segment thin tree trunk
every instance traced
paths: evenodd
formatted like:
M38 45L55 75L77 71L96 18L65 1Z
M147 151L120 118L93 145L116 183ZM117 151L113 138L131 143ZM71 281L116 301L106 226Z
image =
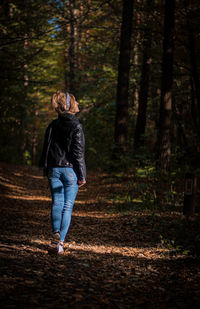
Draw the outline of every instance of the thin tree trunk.
M162 169L167 170L169 169L171 153L171 145L170 134L171 124L172 102L172 95L173 73L173 67L174 45L174 18L175 4L175 0L165 0L165 11L164 30L163 51L162 70L161 91L160 114L160 118L158 136L158 151L157 155L158 159L157 166Z
M69 76L69 91L74 94L75 94L75 72L75 25L76 13L75 8L76 4L75 0L69 0L69 4L70 20L70 37L69 56L69 69L70 67Z
M140 37L141 35L139 29L135 35L134 39L133 54L133 63L134 67L138 68L139 62L139 45ZM133 94L133 103L134 109L136 113L138 112L138 108L139 102L138 103L139 97L139 91L138 82L136 81L134 85ZM136 13L134 26L139 28L139 27L141 24L141 16L139 8L137 11L136 9ZM135 0L135 5L139 6L139 0Z
M69 81L68 64L69 66L68 59L68 48L65 48L64 51L64 69L65 67L64 72L64 79L65 87L65 91L69 91Z
M24 64L24 69L23 67L24 71L24 86L27 87L29 83L29 79L27 71L28 69L28 64ZM24 52L25 54L28 48L28 36L26 33L24 36Z
M197 112L198 110L196 102L196 98L195 93L193 82L193 78L190 79L191 91L191 114L195 129L198 134L199 141L200 139L200 132L198 124L198 112Z
M115 138L116 152L123 152L126 150L126 146L128 135L128 109L129 105L128 102L129 80L130 63L131 43L132 26L133 10L133 6L134 0L123 0L123 9L121 30L120 45L120 51L118 69L118 74L117 97L116 115L115 124Z
M184 121L184 117L183 114L184 114L182 106L177 105L179 104L174 104L174 117L176 128L176 139L175 143L185 150L188 149L188 144L187 135L184 126L182 125Z
M194 83L195 92L196 96L198 109L198 114L199 120L200 122L200 79L199 75L197 62L196 47L196 42L192 27L191 26L189 18L187 21L188 29L188 38L190 55L190 59L192 74L193 79Z
M145 132L146 124L146 118L147 102L148 98L149 80L150 76L151 54L151 46L152 38L150 26L148 20L148 16L147 18L147 27L145 33L144 41L143 46L143 54L142 71L140 83L139 98L138 114L136 124L135 132L134 145L134 149L144 142L143 136ZM152 0L151 2L148 0L148 7L149 9L151 4L152 6ZM148 13L149 15L149 10Z
M83 4L80 4L79 11L79 23L77 27L77 41L76 45L77 44L76 48L77 68L78 71L81 70L81 59L80 54L81 56L82 40L82 36L83 32L82 25L83 21L82 20L84 13L84 9ZM80 79L80 74L79 77Z

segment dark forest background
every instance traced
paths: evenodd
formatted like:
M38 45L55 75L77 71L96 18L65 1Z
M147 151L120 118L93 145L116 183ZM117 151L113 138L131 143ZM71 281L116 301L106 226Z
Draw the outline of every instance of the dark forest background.
M11 163L20 164L37 165L41 151L45 127L51 119L56 117L50 106L51 95L58 89L66 90L74 94L79 102L81 110L78 116L83 125L86 137L86 155L88 168L95 169L100 167L114 169L126 169L136 165L148 165L166 171L192 171L199 172L200 132L200 8L198 0L88 0L25 0L2 0L0 6L0 68L0 121L1 125L0 136L1 143L0 152L0 160Z
M2 275L2 308L156 308L200 309L199 293L200 219L200 36L200 0L0 0L0 203L1 207L0 224L1 243L0 247ZM86 142L87 184L81 188L73 210L72 223L66 240L64 256L59 257L49 254L50 234L50 193L47 180L38 167L46 125L58 115L51 108L51 96L58 90L67 91L75 95L80 107L79 119L83 126Z

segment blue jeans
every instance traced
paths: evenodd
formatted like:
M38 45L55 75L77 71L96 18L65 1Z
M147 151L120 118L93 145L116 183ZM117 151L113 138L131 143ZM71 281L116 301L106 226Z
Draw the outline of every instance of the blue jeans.
M51 191L52 199L51 219L53 231L54 232L60 231L60 241L64 241L70 225L73 207L78 190L78 180L76 175L73 169L69 167L51 167L48 171L48 178Z

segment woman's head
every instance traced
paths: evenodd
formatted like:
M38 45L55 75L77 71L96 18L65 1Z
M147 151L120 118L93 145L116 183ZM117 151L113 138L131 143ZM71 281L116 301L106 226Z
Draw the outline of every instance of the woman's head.
M67 111L69 113L74 114L79 112L78 102L76 100L74 96L74 95L62 92L63 91L55 91L57 92L53 94L51 100L52 107L60 114L61 114Z

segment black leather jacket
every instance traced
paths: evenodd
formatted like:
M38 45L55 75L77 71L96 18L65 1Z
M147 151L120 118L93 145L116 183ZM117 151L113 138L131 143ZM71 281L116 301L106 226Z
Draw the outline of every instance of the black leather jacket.
M49 167L72 167L77 174L78 180L82 181L86 180L85 152L85 140L84 135L81 124L75 115L65 112L64 114L60 114L57 119L53 120L48 126L46 130L43 147L42 154L40 160L39 166L45 169Z

